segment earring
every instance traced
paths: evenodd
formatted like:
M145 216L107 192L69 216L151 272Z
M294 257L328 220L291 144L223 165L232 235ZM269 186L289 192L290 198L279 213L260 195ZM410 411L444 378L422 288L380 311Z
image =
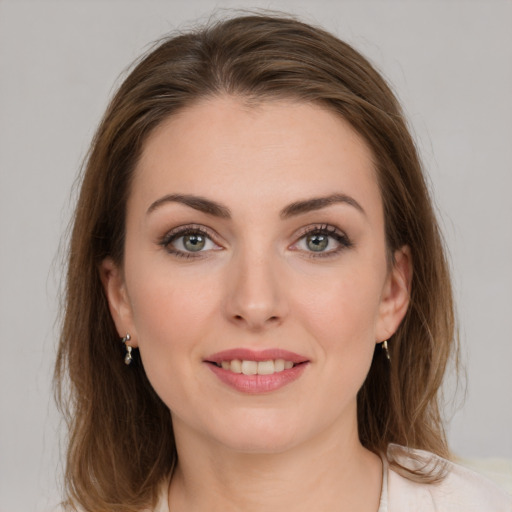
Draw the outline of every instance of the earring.
M121 342L125 345L126 351L125 357L124 358L124 362L126 365L130 365L133 359L131 354L132 352L132 346L128 345L128 343L131 339L130 333L129 335L127 332L126 336L121 339Z
M389 352L387 340L386 340L382 342L382 348L384 351L387 359L390 360L390 354Z

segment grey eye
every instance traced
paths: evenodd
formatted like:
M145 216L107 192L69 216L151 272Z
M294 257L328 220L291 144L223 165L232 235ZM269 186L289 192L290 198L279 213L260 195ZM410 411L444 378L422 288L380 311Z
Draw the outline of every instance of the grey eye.
M206 237L200 234L191 234L182 236L182 241L184 248L188 251L193 252L197 252L203 250L206 244Z
M193 227L183 227L167 234L163 238L159 243L170 253L176 256L189 257L197 257L201 256L205 253L222 249L222 247L218 245L213 241L211 236L204 229Z
M329 236L324 234L311 234L306 237L306 244L308 248L312 251L317 252L322 252L328 247L329 243Z

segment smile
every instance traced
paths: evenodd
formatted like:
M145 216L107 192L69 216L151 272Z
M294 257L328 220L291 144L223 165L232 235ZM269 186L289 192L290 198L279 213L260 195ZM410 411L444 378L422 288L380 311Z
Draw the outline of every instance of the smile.
M293 368L294 362L283 359L279 359L262 361L244 360L234 359L230 361L223 361L220 363L214 363L223 369L237 374L252 375L269 375Z
M239 392L253 394L258 394L272 392L290 384L300 378L303 373L309 365L310 361L305 357L292 352L280 349L270 349L257 351L250 349L234 349L217 353L205 359L204 361L221 382Z

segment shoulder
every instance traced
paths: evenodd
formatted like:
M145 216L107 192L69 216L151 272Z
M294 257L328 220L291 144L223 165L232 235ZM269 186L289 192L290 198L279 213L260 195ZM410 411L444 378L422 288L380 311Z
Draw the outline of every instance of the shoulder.
M170 483L172 474L170 474L165 478L163 479L159 486L158 495L158 499L156 507L152 512L169 512L169 507L168 496Z
M398 512L414 510L418 512L512 512L512 497L492 482L480 475L466 468L426 451L408 449L394 445L390 445L388 453L404 467L414 469L419 464L431 467L442 466L445 470L445 478L438 483L426 484L412 481L398 474L393 468L389 468L388 475L388 506L390 512Z

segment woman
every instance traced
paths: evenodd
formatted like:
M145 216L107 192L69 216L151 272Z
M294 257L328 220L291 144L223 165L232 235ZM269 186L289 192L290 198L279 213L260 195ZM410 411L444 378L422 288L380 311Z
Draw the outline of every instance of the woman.
M71 239L65 316L56 370L58 384L69 378L69 387L57 389L71 424L66 477L69 509L97 511L284 510L360 511L443 510L512 510L511 500L487 482L451 463L440 416L438 393L448 360L456 350L450 280L440 236L418 157L397 101L379 74L352 48L324 31L288 18L249 16L228 20L162 41L138 63L112 100L93 142L86 166Z

